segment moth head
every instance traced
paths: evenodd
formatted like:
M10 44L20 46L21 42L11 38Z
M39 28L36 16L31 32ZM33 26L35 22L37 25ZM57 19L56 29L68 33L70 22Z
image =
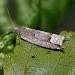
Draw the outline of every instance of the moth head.
M19 32L19 27L14 26L16 27L13 28L13 32Z

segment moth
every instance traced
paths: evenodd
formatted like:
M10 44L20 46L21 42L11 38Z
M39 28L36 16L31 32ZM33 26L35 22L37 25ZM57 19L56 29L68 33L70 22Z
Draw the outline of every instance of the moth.
M19 34L20 34L21 39L25 40L29 42L43 47L53 49L57 49L61 50L65 47L63 47L63 42L65 38L64 36L59 35L55 34L42 31L38 30L32 29L25 27L21 26L23 27L14 27L13 31L18 33Z

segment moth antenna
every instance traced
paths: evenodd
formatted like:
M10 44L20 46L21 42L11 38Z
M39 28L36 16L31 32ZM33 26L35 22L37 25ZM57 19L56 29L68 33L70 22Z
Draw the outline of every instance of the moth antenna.
M14 23L11 18L10 15L8 8L7 7L7 12L10 20L13 26L14 27L15 27Z

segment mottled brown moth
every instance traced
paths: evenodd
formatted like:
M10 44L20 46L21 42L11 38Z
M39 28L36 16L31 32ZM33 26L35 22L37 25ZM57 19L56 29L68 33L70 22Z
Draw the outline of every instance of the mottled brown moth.
M18 35L19 33L22 39L34 44L47 48L54 49L60 49L60 50L64 48L63 45L62 45L65 38L64 36L59 35L46 32L38 30L32 29L25 27L14 27L13 31L18 33Z

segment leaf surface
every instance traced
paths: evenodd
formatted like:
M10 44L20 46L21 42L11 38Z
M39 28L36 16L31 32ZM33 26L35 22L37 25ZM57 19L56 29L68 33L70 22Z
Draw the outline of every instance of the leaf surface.
M69 38L67 39L69 40L64 41L64 52L53 50L47 49L34 45L23 40L20 40L20 44L16 45L13 53L9 53L5 55L5 60L3 68L4 70L4 75L74 75L75 73L75 33L73 32L67 32L65 31L60 34L63 35Z

